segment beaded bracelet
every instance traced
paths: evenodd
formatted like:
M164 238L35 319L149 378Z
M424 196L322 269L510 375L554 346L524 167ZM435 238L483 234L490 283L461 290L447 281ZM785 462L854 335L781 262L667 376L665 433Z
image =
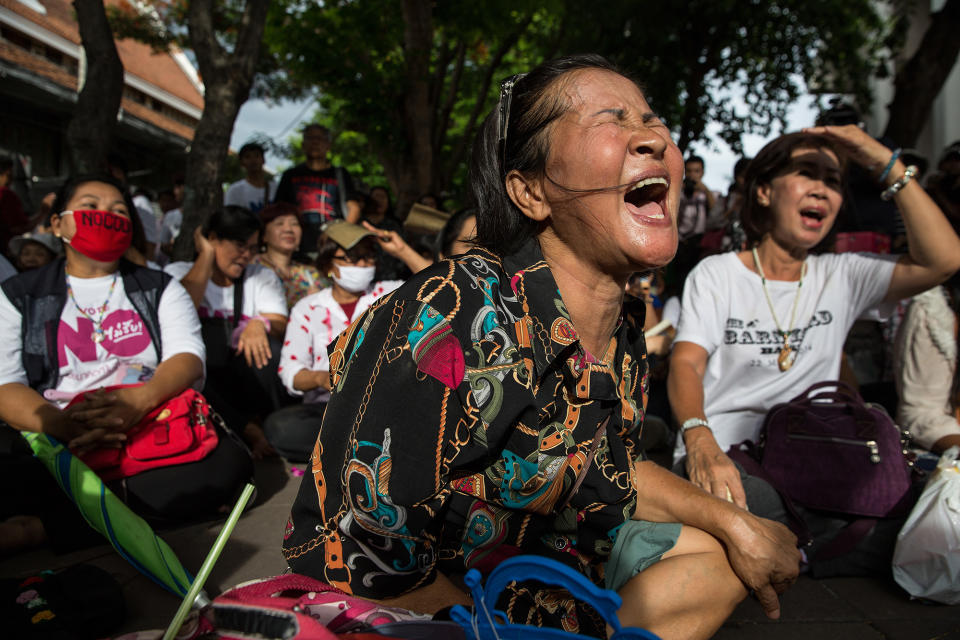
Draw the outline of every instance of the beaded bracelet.
M898 148L893 151L891 158L886 166L878 178L878 182L883 183L883 182L889 174L902 151L902 148Z
M910 165L905 170L903 176L891 185L880 194L881 200L888 201L897 193L918 173L918 167L914 165Z

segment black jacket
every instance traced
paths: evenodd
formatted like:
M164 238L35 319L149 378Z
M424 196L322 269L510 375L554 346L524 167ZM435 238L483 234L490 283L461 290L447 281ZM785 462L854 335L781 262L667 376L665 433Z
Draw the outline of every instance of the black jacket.
M57 386L59 375L57 335L60 318L67 300L65 261L61 258L43 267L20 274L3 282L0 286L8 299L21 314L22 361L31 388L41 393ZM158 361L162 360L162 348L158 312L159 302L163 292L172 278L169 274L139 266L122 259L118 267L126 295L145 324L157 354Z

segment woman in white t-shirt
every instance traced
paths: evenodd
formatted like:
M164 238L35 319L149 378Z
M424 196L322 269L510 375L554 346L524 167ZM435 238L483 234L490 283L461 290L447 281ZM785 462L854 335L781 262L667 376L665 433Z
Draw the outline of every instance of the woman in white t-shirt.
M51 221L53 233L64 240L65 258L5 281L0 299L0 419L16 429L49 434L76 450L118 445L126 438L124 433L160 404L191 386L202 383L205 352L198 319L188 294L178 281L162 273L120 259L131 242L133 205L114 180L104 175L70 179L57 196ZM178 519L213 515L230 502L252 471L249 457L238 442L222 436L216 450L199 462L147 471L126 479L121 494L144 515ZM96 392L66 409L76 395L112 385L141 384L107 392Z
M262 224L258 216L241 207L228 206L211 214L203 226L193 233L198 256L194 262L174 262L164 270L180 280L197 308L207 351L207 381L204 392L216 406L222 406L227 423L243 430L244 437L251 446L255 458L274 453L264 437L260 424L261 418L289 402L275 373L280 354L280 342L286 329L287 311L283 287L277 275L269 268L251 263L259 248Z
M415 252L396 232L378 229L366 222L361 226L339 220L326 226L317 261L318 266L333 282L332 286L305 297L296 304L292 310L282 350L278 372L285 387L291 394L304 397L303 404L286 408L271 414L263 425L267 438L279 453L291 461L303 462L309 459L315 444L330 391L329 363L327 349L337 336L377 300L402 285L402 280L374 281L379 248L401 261L415 274L432 263Z
M752 477L745 492L744 478L724 451L747 438L756 441L767 409L793 397L815 382L838 379L843 342L852 323L865 310L917 294L947 279L960 265L960 241L943 214L913 177L916 167L906 167L893 152L855 126L817 127L780 137L766 145L749 165L742 219L751 250L710 256L690 272L684 291L680 324L674 345L668 381L671 406L681 427L675 455L678 470L703 489L762 515L764 507L751 501ZM906 224L910 253L897 259L872 254L816 254L829 233L842 205L843 164L848 158L878 178L878 191L895 202Z

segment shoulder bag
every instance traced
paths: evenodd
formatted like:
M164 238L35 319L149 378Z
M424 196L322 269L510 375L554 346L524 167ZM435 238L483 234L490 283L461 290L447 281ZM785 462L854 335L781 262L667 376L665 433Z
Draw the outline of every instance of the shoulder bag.
M127 432L127 439L120 448L101 447L79 455L80 459L99 475L105 482L128 477L151 469L198 461L204 458L216 448L219 439L213 421L218 418L202 395L192 388L188 388L156 408ZM68 406L74 405L85 397L85 393L77 396ZM128 387L133 385L106 387L106 391Z
M864 402L855 389L839 380L816 383L788 402L776 405L767 414L760 435L760 465L771 484L799 505L810 508L871 518L903 516L908 513L915 499L912 489L912 469L905 446L905 436L882 407Z

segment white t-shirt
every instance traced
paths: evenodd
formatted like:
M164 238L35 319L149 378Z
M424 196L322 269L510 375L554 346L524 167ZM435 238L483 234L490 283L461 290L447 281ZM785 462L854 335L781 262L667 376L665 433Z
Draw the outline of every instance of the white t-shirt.
M255 264L250 264L246 268L245 272L241 319L246 319L265 314L275 314L287 316L287 307L282 283L273 271L268 268ZM207 285L204 297L197 311L200 318L224 318L232 321L234 308L234 286L221 287L210 280ZM175 262L166 266L164 271L180 280L189 272L194 262Z
M661 314L661 319L670 322L671 326L676 327L679 325L679 321L681 310L681 302L679 296L672 296L664 303Z
M144 232L145 239L147 243L157 244L160 236L160 224L153 211L152 202L145 196L139 195L132 198L142 224Z
M297 373L303 369L323 371L329 371L328 346L344 330L379 298L402 286L403 280L377 282L358 300L351 319L347 318L340 304L333 299L332 288L327 288L303 298L293 307L287 327L278 370L281 381L292 395L304 395L303 391L295 390L293 380ZM329 392L321 388L306 393L305 403L326 402L329 398Z
M881 303L887 292L897 256L846 253L809 256L789 341L799 351L792 367L781 373L776 360L783 344L763 291L760 276L746 267L734 251L705 258L691 271L685 284L680 320L675 342L694 342L710 354L703 380L706 417L722 451L746 439L757 440L764 416L773 405L790 400L815 382L838 379L843 345L850 327L861 313ZM767 280L767 287L781 325L787 329L799 283ZM685 454L683 439L678 437L673 460Z
M57 340L59 367L59 379L56 388L45 392L45 398L63 408L77 393L105 386L143 382L150 379L159 363L157 351L145 324L126 296L122 277L117 273L116 285L107 299L114 276L82 279L66 276L77 302L87 315L81 314L69 296L60 317ZM167 285L160 297L158 315L164 362L179 353L190 353L205 361L205 348L201 338L199 321L189 295L179 282L174 280ZM0 385L10 383L29 384L22 362L21 315L0 290ZM94 342L95 324L101 318L105 337L101 343Z
M179 235L182 224L183 213L179 207L168 211L164 214L161 227L159 244L167 244L174 241Z
M264 201L265 188L255 186L249 183L245 178L230 185L224 198L224 204L227 206L239 206L244 207L255 213L260 211L268 203ZM267 186L269 190L269 202L273 202L277 188L277 182L270 180Z
M0 283L7 279L14 276L18 273L11 263L2 255L0 255Z

